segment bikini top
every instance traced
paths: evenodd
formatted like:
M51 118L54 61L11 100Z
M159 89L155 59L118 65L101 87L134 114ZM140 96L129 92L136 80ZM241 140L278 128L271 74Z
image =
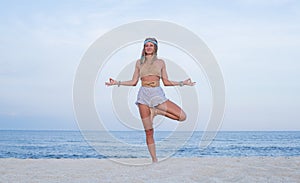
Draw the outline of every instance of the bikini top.
M144 77L145 76L154 75L160 77L161 77L161 69L162 69L160 65L158 60L154 61L146 61L142 64L140 64L140 78Z

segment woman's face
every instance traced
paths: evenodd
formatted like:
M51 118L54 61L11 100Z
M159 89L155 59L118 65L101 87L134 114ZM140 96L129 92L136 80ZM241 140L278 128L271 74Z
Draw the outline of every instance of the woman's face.
M155 47L153 43L149 42L147 42L144 46L146 55L152 55L154 53Z

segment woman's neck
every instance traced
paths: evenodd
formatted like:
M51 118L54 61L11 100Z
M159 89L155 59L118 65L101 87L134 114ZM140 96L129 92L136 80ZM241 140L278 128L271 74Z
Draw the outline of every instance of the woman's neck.
M152 60L153 59L153 55L146 55L145 58L145 60Z
M148 54L144 57L148 58L152 58L153 56L153 54Z

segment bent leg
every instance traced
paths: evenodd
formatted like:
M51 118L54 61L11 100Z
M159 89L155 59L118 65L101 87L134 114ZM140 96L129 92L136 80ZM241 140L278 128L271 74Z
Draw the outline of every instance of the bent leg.
M157 111L155 112L158 114L163 115L167 117L175 120L182 121L186 120L186 115L184 111L177 105L171 101L169 100L167 100L167 101L157 106L156 107Z

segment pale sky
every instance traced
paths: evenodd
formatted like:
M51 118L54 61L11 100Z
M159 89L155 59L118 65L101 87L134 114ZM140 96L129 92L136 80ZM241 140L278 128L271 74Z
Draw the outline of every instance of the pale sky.
M226 89L226 110L221 130L300 130L300 84L299 80L300 76L299 50L300 46L300 3L296 0L280 0L260 1L256 0L202 1L151 1L145 0L121 1L99 0L73 1L69 0L55 1L21 1L13 0L1 2L0 13L0 48L1 52L0 65L0 129L9 129L78 130L77 124L73 110L72 89L76 70L82 57L91 44L105 33L121 25L142 20L156 20L169 21L185 27L199 36L211 50L216 58L223 73ZM139 58L140 50L132 51L132 58ZM122 126L117 126L115 130L122 130ZM101 90L101 92L111 92L111 90ZM203 130L201 123L198 130ZM158 55L162 57L168 57L168 55Z

